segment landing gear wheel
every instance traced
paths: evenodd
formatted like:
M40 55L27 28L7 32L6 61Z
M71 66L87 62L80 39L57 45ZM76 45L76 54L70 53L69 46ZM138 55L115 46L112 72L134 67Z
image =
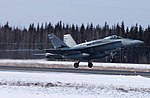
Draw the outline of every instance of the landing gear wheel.
M77 68L79 67L79 63L74 63L74 67Z
M92 62L88 62L88 67L90 68L94 67L93 66Z

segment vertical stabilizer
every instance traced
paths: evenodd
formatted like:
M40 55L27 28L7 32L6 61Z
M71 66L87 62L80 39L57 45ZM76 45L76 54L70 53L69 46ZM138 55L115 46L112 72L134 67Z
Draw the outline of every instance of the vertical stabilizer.
M76 43L70 34L66 34L65 36L64 34L64 43L70 47L74 47L76 44Z
M51 41L53 46L55 49L64 48L68 47L62 40L55 35L53 34L49 34L48 37L50 41Z

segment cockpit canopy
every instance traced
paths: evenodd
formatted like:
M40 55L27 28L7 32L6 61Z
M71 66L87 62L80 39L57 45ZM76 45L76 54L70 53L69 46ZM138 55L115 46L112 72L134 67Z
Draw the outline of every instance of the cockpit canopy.
M105 39L122 39L122 37L116 35L112 35L110 36L103 38Z

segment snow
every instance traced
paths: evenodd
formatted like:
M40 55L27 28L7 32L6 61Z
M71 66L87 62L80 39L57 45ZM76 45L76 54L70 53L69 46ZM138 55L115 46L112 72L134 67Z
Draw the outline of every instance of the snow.
M34 98L32 97L39 98L90 98L150 98L150 78L148 78L140 76L131 76L111 75L105 75L87 74L71 73L41 72L27 72L7 71L0 71L0 98L21 98L19 97L25 98L29 97Z
M53 64L58 65L62 66L60 65L73 66L74 62L69 61L71 62L65 61L46 61L45 59L35 60L18 60L6 59L2 59L1 58L0 63L4 64L7 63L24 64L36 64L47 65L51 65ZM127 68L142 69L148 69L149 71L150 67L150 64L133 64L119 63L107 63L93 62L94 67L95 66L102 67L107 67L122 68ZM80 66L87 66L87 62L80 62Z

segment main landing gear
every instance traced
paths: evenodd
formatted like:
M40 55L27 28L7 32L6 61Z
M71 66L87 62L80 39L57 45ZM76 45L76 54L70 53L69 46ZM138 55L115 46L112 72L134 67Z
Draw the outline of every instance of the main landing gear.
M79 67L79 63L81 62L75 62L74 65L75 68L78 68ZM93 67L93 63L92 62L88 62L88 67L91 68Z
M79 67L79 62L75 62L77 63L74 63L74 67L77 68Z
M93 67L93 63L92 62L88 62L88 67L91 68Z

